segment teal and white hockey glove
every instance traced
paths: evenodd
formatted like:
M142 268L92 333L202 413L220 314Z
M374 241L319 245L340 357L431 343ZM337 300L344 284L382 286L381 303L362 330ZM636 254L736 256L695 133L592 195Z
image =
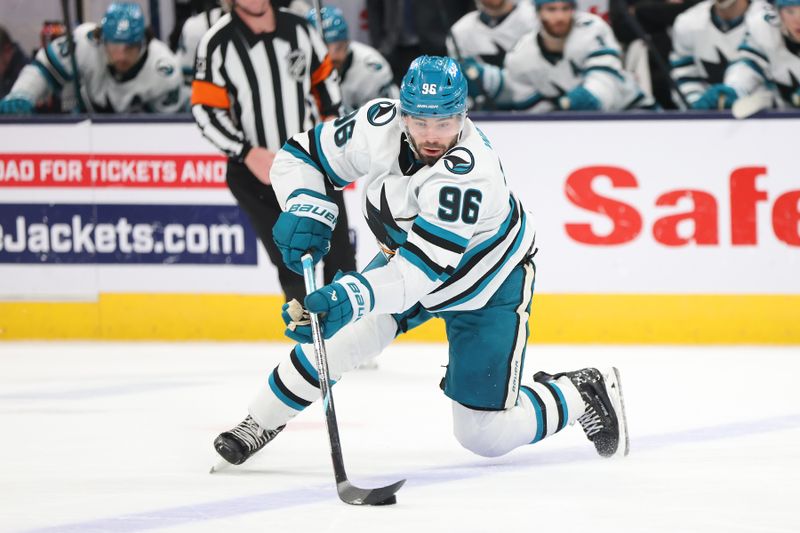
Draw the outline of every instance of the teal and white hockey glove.
M352 272L345 274L337 274L333 283L324 286L306 296L304 302L305 307L309 312L318 314L320 318L320 326L325 339L329 339L345 326L362 318L374 309L374 294L368 281L360 274L356 272Z
M794 107L800 107L800 88L793 93L791 98L791 102Z
M704 94L699 99L692 103L692 109L699 110L707 110L730 109L738 98L736 91L730 86L723 84L715 84L708 88Z
M282 306L281 317L287 327L284 334L291 339L297 342L305 344L309 344L313 343L310 318L309 314L296 299L293 299Z
M338 217L338 207L330 198L322 194L306 189L302 189L297 191L288 199L285 212L281 213L273 228L273 238L282 255L283 260L287 267L298 274L302 274L301 256L310 252L315 264L329 251L332 231L336 224Z
M503 80L503 76L500 68L496 66L480 62L472 57L464 58L461 64L461 69L468 81L468 95L474 98L485 95L493 99L497 98L502 88Z
M0 101L0 114L17 114L28 115L34 113L34 103L27 96L17 93L13 93L8 95Z
M601 109L601 104L597 97L581 85L579 85L558 99L558 106L561 110L580 111L593 111Z

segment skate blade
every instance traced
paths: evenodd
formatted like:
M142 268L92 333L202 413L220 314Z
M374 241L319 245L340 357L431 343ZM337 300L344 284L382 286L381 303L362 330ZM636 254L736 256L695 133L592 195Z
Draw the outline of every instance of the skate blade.
M211 467L209 474L213 474L227 469L232 465L223 459L218 462L218 463Z
M616 451L611 457L623 457L629 455L630 447L627 420L619 370L613 366L610 373L606 376L607 386L611 393L610 398L617 414L619 432L619 444Z

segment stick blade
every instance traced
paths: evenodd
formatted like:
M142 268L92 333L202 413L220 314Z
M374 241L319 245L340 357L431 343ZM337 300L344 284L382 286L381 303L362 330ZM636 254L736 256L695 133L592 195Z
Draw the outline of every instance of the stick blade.
M354 486L348 481L342 481L337 484L337 491L341 500L346 503L353 505L389 505L397 503L395 493L402 487L406 480L403 479L393 484L385 487L380 487L372 489L364 489Z

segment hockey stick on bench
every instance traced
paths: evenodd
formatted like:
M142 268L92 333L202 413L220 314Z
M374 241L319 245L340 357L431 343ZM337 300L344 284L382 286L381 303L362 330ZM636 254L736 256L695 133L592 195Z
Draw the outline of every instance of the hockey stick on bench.
M407 480L404 479L387 486L370 489L356 487L348 480L344 465L333 399L330 384L326 350L324 340L321 331L318 316L314 313L310 314L313 341L321 393L330 443L332 459L338 495L343 502L354 505L385 505L397 503L395 494ZM311 254L306 254L301 258L306 291L308 294L316 290L315 270Z

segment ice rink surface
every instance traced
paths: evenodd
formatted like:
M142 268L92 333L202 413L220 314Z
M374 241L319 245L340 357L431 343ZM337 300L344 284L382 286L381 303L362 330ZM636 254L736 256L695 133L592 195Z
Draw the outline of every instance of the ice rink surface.
M737 347L530 346L526 359L526 381L539 369L554 371L615 364L621 372L631 436L631 455L623 460L600 459L577 425L539 443L495 459L482 459L460 448L451 433L450 402L437 388L446 358L445 345L394 344L379 359L380 369L350 372L334 389L345 461L352 482L364 487L408 478L393 507L352 507L336 497L324 420L318 403L303 412L279 437L245 465L211 475L207 471L217 461L211 445L214 436L241 421L253 391L266 384L267 374L289 351L289 344L0 343L0 532L346 532L494 532L503 530L569 533L710 532L797 533L800 529L800 402L798 395L800 348Z

